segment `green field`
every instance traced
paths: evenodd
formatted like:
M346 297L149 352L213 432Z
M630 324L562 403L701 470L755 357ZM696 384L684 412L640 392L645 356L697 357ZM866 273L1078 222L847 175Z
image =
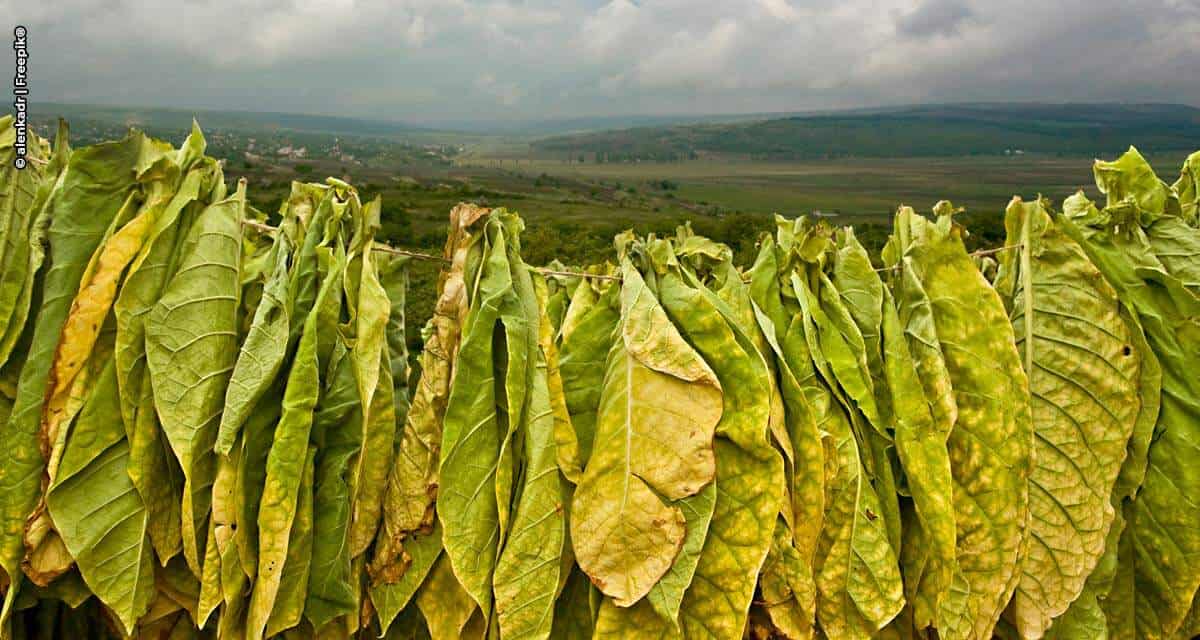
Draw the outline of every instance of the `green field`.
M1200 110L1184 104L1086 103L969 103L941 105L937 104L762 118L746 122L682 124L615 129L544 138L534 144L539 151L564 157L584 155L603 160L674 160L716 154L740 154L763 159L899 158L927 158L975 156L1000 156L1017 151L1070 156L1120 153L1132 141L1146 148L1184 150L1200 147Z
M1066 158L1026 155L1011 157L981 157L910 159L862 159L774 162L727 159L699 160L671 163L569 163L551 159L505 160L509 173L552 176L615 183L652 190L651 183L666 180L678 183L677 196L693 203L715 205L723 209L751 213L780 213L793 217L819 210L849 222L887 219L898 205L907 204L924 210L940 199L949 199L973 212L1001 211L1013 194L1031 197L1041 193L1058 201L1080 188L1094 192L1090 158L1083 156ZM1186 154L1177 152L1146 153L1162 176L1173 179ZM474 167L495 167L496 158L478 157L460 161Z

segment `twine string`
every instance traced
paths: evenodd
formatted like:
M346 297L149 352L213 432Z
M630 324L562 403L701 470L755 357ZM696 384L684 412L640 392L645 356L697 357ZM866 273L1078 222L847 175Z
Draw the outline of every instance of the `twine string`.
M395 248L385 244L374 244L373 250L394 255L399 255L414 259L450 264L450 260L444 257L418 252ZM620 276L607 275L529 266L530 270L546 275L588 278L601 280L620 281ZM1023 244L1019 243L996 248L976 251L967 254L972 257L985 256L1021 248ZM243 220L243 225L267 234L272 234L276 232L277 228L267 224L250 220ZM884 272L901 268L898 262L896 265L874 269L875 272Z

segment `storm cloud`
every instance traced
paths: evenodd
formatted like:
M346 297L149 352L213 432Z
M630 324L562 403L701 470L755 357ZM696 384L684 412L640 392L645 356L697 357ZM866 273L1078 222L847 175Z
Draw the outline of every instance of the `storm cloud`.
M960 25L975 15L966 3L959 0L929 0L919 5L915 10L900 16L896 23L897 29L901 33L915 37L946 36L954 35L958 30Z
M29 28L31 98L39 100L338 114L433 123L464 119L497 120L605 115L767 112L954 101L1158 101L1200 104L1200 3L1195 0L1050 0L1001 2L974 0L725 0L719 3L664 0L478 2L463 0L223 0L145 3L116 0L66 0L50 3L4 1L0 13Z

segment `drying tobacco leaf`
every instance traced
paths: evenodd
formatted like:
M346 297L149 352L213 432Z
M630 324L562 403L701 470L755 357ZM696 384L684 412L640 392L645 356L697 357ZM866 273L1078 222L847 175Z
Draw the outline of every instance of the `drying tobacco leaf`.
M722 390L716 375L684 340L634 266L627 261L622 268L622 316L609 354L596 424L595 443L572 501L571 538L580 567L602 591L620 606L628 606L645 596L669 569L686 538L685 514L675 502L700 492L716 475L711 438L722 411Z

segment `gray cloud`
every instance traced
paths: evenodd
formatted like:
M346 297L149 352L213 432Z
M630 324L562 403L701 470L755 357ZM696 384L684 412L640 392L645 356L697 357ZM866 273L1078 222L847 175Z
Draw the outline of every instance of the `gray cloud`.
M926 37L938 35L950 36L956 34L963 23L974 16L972 9L960 0L928 0L909 13L903 14L896 21L897 30L903 34L915 37Z
M0 13L30 28L32 98L46 100L309 112L433 122L455 119L508 119L644 113L764 112L938 101L991 100L1108 100L1200 103L1200 8L1194 0L1012 0L725 0L719 3L688 0L211 0L147 3L124 0L61 0L52 4L0 0Z

